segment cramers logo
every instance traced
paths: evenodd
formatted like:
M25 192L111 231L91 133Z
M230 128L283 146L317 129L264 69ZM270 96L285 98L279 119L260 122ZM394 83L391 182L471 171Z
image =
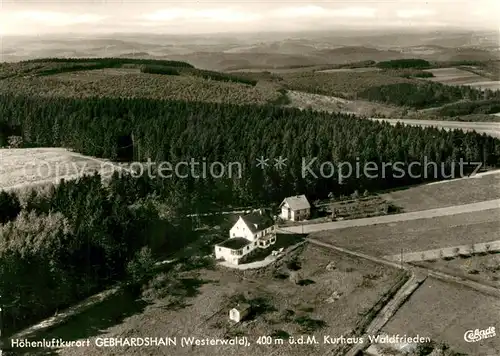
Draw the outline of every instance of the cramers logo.
M471 330L466 331L464 335L464 340L467 342L478 342L478 341L496 336L496 332L495 327L489 327L489 328L482 330L479 329Z

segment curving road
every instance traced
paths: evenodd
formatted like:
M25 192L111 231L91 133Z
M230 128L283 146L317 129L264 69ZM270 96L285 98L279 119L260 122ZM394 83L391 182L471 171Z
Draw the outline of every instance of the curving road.
M460 129L466 131L475 131L479 133L484 133L491 136L495 137L500 138L500 122L468 122L450 121L428 120L402 119L371 118L368 119L372 120L381 121L385 121L393 125L399 122L407 125L414 126L431 127L442 128L446 130Z

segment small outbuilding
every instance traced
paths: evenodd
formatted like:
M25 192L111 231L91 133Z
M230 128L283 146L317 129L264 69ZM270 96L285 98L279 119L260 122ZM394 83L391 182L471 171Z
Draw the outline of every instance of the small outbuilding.
M229 319L237 323L238 323L243 320L250 314L251 308L250 304L242 303L235 307L230 310L229 315Z
M305 195L296 195L298 196L289 197L285 198L280 205L280 217L284 220L298 221L310 218L311 206Z

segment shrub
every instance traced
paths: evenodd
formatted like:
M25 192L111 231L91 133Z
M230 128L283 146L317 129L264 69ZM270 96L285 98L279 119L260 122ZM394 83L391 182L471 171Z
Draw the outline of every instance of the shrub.
M271 337L282 339L288 339L290 338L290 334L283 330L275 330L271 333Z
M21 211L21 205L19 200L17 196L13 193L9 193L4 191L0 191L0 224L2 224L14 220L18 216Z
M155 65L145 65L141 67L141 72L144 73L154 74L173 75L180 75L180 73L177 69L170 67Z
M287 263L287 268L293 271L297 271L301 269L301 265L300 261L296 258L294 258Z
M316 319L313 319L307 316L300 316L302 317L298 317L294 320L297 324L301 326L301 328L302 332L307 333L312 333L320 329L325 327L327 325L325 321Z
M139 251L137 252L134 259L128 263L127 267L127 271L133 283L138 283L142 282L145 278L149 277L154 269L155 263L151 249L148 247L144 247Z
M11 148L19 148L23 147L24 142L22 137L20 136L9 136L7 139L8 147Z

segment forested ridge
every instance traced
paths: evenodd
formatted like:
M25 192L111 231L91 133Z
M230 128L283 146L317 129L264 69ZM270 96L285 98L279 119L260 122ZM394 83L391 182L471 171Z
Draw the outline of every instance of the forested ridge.
M435 82L426 82L422 81L417 83L398 83L371 87L358 93L358 97L373 101L420 109L434 107L459 101L465 99L469 100L488 99L500 99L500 91L494 91L488 90L484 92L467 86L450 86Z
M173 164L193 158L198 161L229 163L240 162L243 168L241 179L233 177L193 180L193 189L203 195L207 201L216 201L222 204L234 203L251 204L281 200L283 196L306 192L312 198L333 194L350 193L360 189L374 191L424 181L408 177L394 178L391 169L386 167L386 177L353 176L339 182L336 175L324 178L302 173L304 164L316 157L318 162L349 162L354 166L358 162L375 162L380 169L383 162L423 162L424 158L450 167L452 161L483 162L488 165L499 165L500 141L474 133L398 126L358 119L352 116L270 106L214 104L197 102L147 100L143 99L96 99L31 98L10 96L0 96L0 116L11 131L23 136L26 142L36 146L60 146L70 148L87 155L112 159L167 161ZM273 159L280 156L286 158L287 169L277 170L272 167ZM271 166L264 171L256 166L256 159L262 156L271 159ZM130 141L133 148L126 153L120 148ZM319 165L312 165L311 169L319 174ZM414 166L412 173L424 173Z

